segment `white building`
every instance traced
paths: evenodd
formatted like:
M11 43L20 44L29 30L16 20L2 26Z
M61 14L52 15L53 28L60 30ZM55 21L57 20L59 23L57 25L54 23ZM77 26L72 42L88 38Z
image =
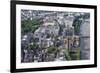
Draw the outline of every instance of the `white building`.
M75 18L74 16L68 15L64 20L65 26L68 27L66 26L72 27L73 22Z

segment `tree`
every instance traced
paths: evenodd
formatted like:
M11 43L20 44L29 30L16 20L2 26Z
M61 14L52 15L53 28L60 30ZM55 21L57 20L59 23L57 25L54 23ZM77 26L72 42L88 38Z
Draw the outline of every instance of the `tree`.
M69 49L65 50L65 52L64 52L66 60L71 60L70 54L68 50Z
M35 33L33 32L40 26L40 22L39 21L34 19L35 20L33 20L27 19L29 20L25 20L21 21L21 32L23 36L25 34L29 32Z
M78 16L77 16L73 22L74 30L76 35L79 35L80 31L80 27L82 22L83 21L79 19L82 17Z
M80 60L80 48L75 48L75 50L74 51L70 51L70 56L72 60Z
M31 50L35 50L39 47L38 46L37 44L33 42L33 43L28 45L28 49Z
M53 46L48 47L47 49L47 53L50 54L55 54L59 51L57 47L53 45Z

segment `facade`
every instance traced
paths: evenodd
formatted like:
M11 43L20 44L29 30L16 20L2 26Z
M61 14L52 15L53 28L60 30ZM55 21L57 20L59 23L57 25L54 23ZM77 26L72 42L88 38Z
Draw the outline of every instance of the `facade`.
M80 29L81 33L80 43L81 53L81 59L90 59L90 23L88 19L87 19L84 21L83 22Z

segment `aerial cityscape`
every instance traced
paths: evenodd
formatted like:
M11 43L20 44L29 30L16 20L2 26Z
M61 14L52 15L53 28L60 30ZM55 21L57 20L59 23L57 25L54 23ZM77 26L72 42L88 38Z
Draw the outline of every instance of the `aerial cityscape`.
M22 9L21 12L21 61L22 63L35 62L42 62L59 61L65 61L82 60L89 60L90 58L90 13L82 12L76 12L58 11L52 11L34 10L26 10Z

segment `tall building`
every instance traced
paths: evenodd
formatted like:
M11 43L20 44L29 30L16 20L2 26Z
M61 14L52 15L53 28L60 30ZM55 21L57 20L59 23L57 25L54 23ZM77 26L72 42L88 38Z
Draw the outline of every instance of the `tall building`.
M85 19L81 25L80 30L80 41L81 55L81 59L84 59L82 60L87 59L85 60L89 59L90 59L90 24L89 19Z

